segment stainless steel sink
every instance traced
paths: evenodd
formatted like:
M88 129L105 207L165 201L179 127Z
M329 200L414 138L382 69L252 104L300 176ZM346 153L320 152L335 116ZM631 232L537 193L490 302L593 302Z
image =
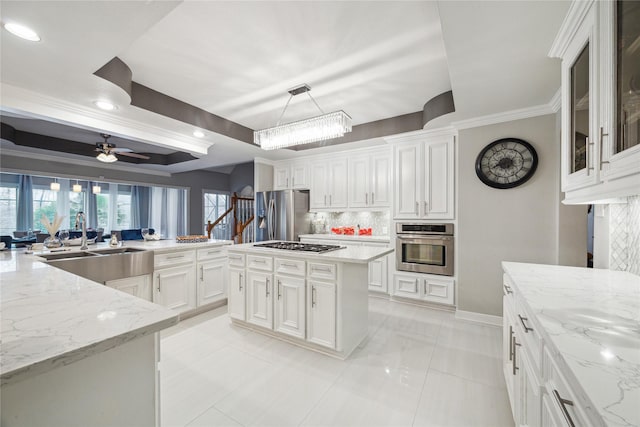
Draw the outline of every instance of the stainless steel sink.
M50 265L97 282L104 283L108 281L143 275L152 274L154 265L153 251L133 248L110 248L87 251L59 254L42 255Z
M98 254L84 251L80 252L62 252L47 254L42 254L37 256L44 258L48 261L67 259L79 258L99 256Z

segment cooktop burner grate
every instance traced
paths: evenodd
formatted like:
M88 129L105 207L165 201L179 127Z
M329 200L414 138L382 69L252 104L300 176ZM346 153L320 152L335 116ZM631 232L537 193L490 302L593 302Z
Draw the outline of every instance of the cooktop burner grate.
M342 249L344 248L343 246L335 245L311 244L295 242L290 242L283 241L279 242L275 242L260 244L255 244L254 247L261 247L275 249L298 251L321 253Z

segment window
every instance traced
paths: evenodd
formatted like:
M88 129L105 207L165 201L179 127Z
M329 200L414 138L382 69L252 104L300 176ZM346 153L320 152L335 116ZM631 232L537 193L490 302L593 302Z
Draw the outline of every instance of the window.
M13 235L13 231L15 231L17 226L17 186L4 186L0 186L0 235Z
M53 222L57 209L57 192L44 188L33 188L33 230L38 230L45 231L45 226L40 222L43 215L51 222Z
M117 199L117 217L116 224L119 229L131 229L131 194L129 193L125 194L118 192Z
M78 212L86 212L85 203L85 192L81 192L77 193L71 191L69 194L69 227L74 229L76 220L76 216Z
M97 228L102 228L105 230L109 230L109 194L96 194L97 216Z
M230 198L228 194L204 192L202 204L204 208L204 234L207 234L207 222L209 221L213 222L229 209ZM210 237L217 238L227 238L225 232L229 226L229 215L227 215L220 225L216 225L216 231L220 230L225 235L219 235L219 233L215 233Z

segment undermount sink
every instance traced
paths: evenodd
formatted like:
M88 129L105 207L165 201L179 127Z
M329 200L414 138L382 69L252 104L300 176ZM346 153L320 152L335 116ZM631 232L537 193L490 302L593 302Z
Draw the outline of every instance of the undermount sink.
M47 260L47 264L97 282L104 283L108 281L149 274L153 273L154 260L153 251L134 248L109 248L87 251L39 255Z

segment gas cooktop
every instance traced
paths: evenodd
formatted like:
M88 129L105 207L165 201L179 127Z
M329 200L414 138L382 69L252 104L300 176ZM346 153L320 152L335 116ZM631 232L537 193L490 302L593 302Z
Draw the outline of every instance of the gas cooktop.
M279 241L281 242L275 242L260 244L255 244L254 247L262 247L266 248L287 250L308 252L321 253L337 250L345 248L344 246L334 245L310 244L295 242Z

